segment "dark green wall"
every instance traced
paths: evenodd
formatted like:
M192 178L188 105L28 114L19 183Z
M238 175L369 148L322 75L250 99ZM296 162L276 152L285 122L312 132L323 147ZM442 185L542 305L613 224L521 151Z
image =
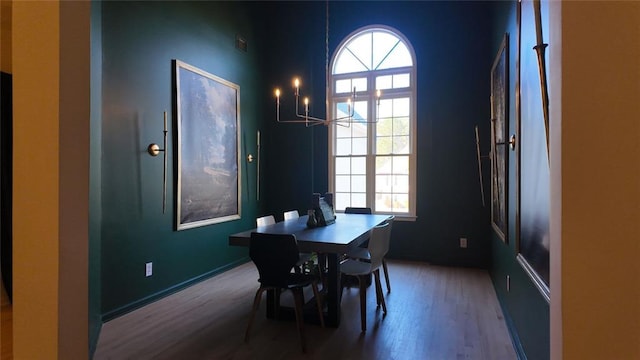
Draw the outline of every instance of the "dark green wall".
M103 2L100 15L101 44L94 42L93 46L101 49L101 73L102 93L101 101L100 130L92 130L92 142L100 144L101 156L92 155L92 221L99 219L99 224L92 227L92 249L97 237L101 254L90 258L100 266L100 292L92 286L91 303L100 306L103 319L109 319L202 278L224 270L246 260L246 250L227 246L228 234L254 227L256 215L273 214L280 220L283 211L291 209L307 210L310 193L328 191L327 128L275 123L274 87L289 89L292 77L301 76L305 92L312 98L312 114L324 117L325 85L325 2ZM505 30L515 34L515 2L340 2L330 2L330 55L342 40L362 25L381 24L396 28L408 38L416 52L418 89L417 110L418 183L417 220L395 224L390 257L431 262L435 264L489 268L510 328L529 358L535 359L548 357L548 308L515 260L515 241L506 246L490 230L490 208L482 206L477 168L474 126L479 125L482 155L489 154L490 68ZM242 164L242 220L175 232L174 178L169 176L167 212L162 214L162 159L146 155L147 144L162 141L162 111L172 111L171 59L178 59L240 85L241 103L242 158L255 151L257 130L262 132L262 168L260 201L256 200L256 164ZM510 158L509 237L515 237L515 211L514 158ZM485 158L483 176L487 205L490 198L490 164ZM240 51L233 46L237 33L248 40L248 53ZM515 72L515 36L512 36L510 72ZM144 263L154 262L154 276L144 277ZM174 172L174 143L168 149L170 174ZM458 237L468 237L469 248L458 248ZM511 275L511 291L506 293L504 283L505 275ZM514 127L513 104L509 132ZM169 129L169 137L176 137L173 127ZM511 91L516 77L511 76Z
M418 189L417 210L418 219L414 222L395 222L390 257L427 261L436 264L481 267L488 268L490 255L489 228L489 209L482 207L476 157L474 125L480 125L484 155L488 153L489 127L489 75L492 57L489 34L490 28L490 3L465 2L351 2L330 2L329 46L331 55L346 36L364 25L383 24L397 29L409 39L416 53L418 89L417 94L418 161L417 176ZM262 4L262 13L273 14L263 24L269 35L268 46L274 55L264 62L266 86L263 93L269 101L264 111L269 138L264 148L266 185L266 212L282 216L282 211L291 208L308 209L310 192L326 192L328 187L327 130L324 126L306 128L302 125L276 124L273 88L278 86L289 92L293 76L301 76L305 93L311 95L313 114L324 115L325 88L325 2L299 2L275 3ZM468 249L459 248L459 237L466 237L470 240ZM488 192L488 164L485 160L485 186Z
M516 209L517 205L516 200L516 153L509 150L509 160L508 233L509 241L507 245L492 232L491 245L492 249L491 274L495 289L505 314L505 318L515 339L517 349L529 359L548 359L550 355L549 329L550 323L549 306L516 259L517 252ZM502 41L505 32L509 33L509 64L510 82L509 87L510 101L508 134L516 133L516 109L515 104L516 80L517 38L518 31L516 15L517 11L516 2L496 2L494 8L494 20L492 46L494 57ZM510 276L510 292L506 288L506 276ZM533 53L533 49L522 49ZM528 101L524 96L521 101Z
M260 79L257 69L259 55L254 48L255 33L245 3L212 2L128 2L115 1L102 3L102 156L100 161L102 194L101 257L102 290L101 305L104 319L111 318L201 278L214 274L246 260L247 249L228 246L228 235L252 227L256 216L255 185L255 167L242 160L242 219L188 230L175 231L175 182L173 176L168 177L167 212L162 214L163 156L152 157L145 152L149 143L162 143L163 111L169 111L169 139L176 137L172 109L172 59L178 59L239 85L240 89L242 135L255 134L258 115L257 107ZM175 156L174 142L168 145L168 173L173 175ZM235 48L236 34L246 37L249 47L248 53ZM244 148L255 148L255 136L243 137L241 159L245 158ZM153 276L145 277L145 262L153 262Z

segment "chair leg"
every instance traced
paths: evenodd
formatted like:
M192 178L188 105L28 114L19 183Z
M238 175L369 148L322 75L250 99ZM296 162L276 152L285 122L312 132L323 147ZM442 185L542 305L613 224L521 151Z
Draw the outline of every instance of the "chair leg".
M318 314L321 325L323 328L325 327L323 311L322 299L321 299L317 284L316 282L312 282L312 287L316 301L317 308L318 310Z
M361 317L361 331L364 332L366 331L366 277L361 275L358 276L359 282L360 303Z
M294 297L296 321L301 343L302 352L306 354L306 343L304 333L303 323L304 321L303 316L303 312L302 310L304 305L302 289L296 288L291 290Z
M382 260L382 264L384 272L385 279L387 287L387 292L390 293L391 291L390 282L388 272L387 264L385 259L383 258Z
M379 301L383 308L383 311L385 315L387 312L386 303L383 296L379 269L375 269L374 273L376 292L379 297Z
M257 291L254 300L253 305L248 324L245 334L245 342L249 341L250 332L255 315L259 307L263 291L265 290L264 288L260 287Z

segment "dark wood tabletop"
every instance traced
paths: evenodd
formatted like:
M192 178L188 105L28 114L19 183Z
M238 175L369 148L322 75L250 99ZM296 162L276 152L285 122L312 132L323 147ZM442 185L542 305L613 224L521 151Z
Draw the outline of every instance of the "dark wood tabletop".
M306 224L308 216L302 216L298 218L237 233L229 236L229 245L238 246L248 246L250 237L252 232L283 234L295 234L301 252L345 253L352 247L358 246L368 238L371 229L385 221L390 216L386 215L352 214L336 214L336 220L334 224L320 227L308 228Z

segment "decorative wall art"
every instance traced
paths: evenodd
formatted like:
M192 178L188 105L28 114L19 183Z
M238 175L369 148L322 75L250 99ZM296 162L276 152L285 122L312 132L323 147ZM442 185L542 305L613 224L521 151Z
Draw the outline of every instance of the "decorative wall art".
M493 64L491 72L491 133L492 140L491 144L492 176L491 192L492 196L491 214L492 224L493 228L503 241L508 242L507 231L507 204L506 200L507 190L507 149L508 99L507 95L508 83L508 34L505 34L504 38Z
M520 143L518 161L518 213L519 220L517 252L517 259L545 299L550 301L550 183L550 175L548 151L548 103L546 85L545 49L548 45L543 43L542 33L548 31L548 18L542 16L547 11L541 11L541 2L535 1L522 1L518 8L519 14L520 49L518 54L520 67L520 100L519 135Z
M175 99L177 118L177 229L181 230L238 219L240 218L240 165L239 161L240 95L239 86L181 61L175 59Z

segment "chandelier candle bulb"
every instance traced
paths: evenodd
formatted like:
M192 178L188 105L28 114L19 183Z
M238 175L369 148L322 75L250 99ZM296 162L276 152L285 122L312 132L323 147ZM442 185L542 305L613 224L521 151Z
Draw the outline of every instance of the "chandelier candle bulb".
M300 83L298 78L295 78L294 80L295 92L295 96L299 96L299 87Z

